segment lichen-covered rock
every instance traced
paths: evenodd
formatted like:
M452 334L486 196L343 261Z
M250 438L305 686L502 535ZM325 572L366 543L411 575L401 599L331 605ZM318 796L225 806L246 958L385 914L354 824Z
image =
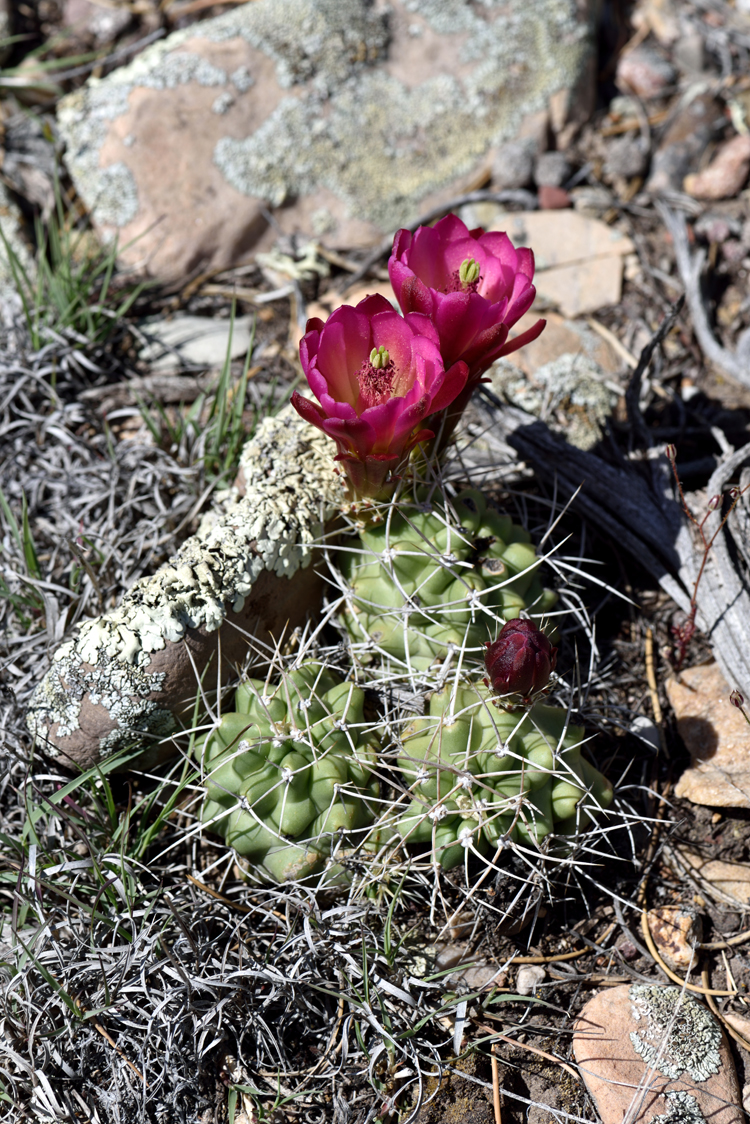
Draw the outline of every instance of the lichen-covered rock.
M594 360L580 354L566 353L536 369L532 375L527 375L510 360L500 359L492 368L492 387L506 401L523 409L547 422L552 430L563 434L572 445L585 450L592 448L601 439L604 427L618 400L616 387Z
M463 861L467 851L491 855L511 840L537 847L550 832L570 835L584 829L612 801L613 791L608 781L580 755L585 729L569 723L566 710L538 703L528 709L513 710L500 704L482 684L457 687L451 683L431 696L428 715L415 719L403 732L399 765L413 799L394 826L407 843L428 846L431 860L448 869Z
M372 727L364 718L364 691L319 662L309 660L281 675L277 684L249 678L236 691L234 710L225 713L216 727L198 745L195 751L205 775L206 799L201 810L201 820L209 829L220 833L247 863L248 874L276 881L301 880L322 870L332 853L336 855L327 872L327 881L340 873L341 848L361 844L378 811L379 784L374 772L377 740Z
M341 479L335 473L328 440L289 409L264 421L243 452L240 477L244 493L219 518L204 521L198 533L183 544L176 556L151 577L138 580L125 595L117 609L82 624L77 637L58 648L51 667L32 698L27 721L40 746L62 763L87 766L137 742L154 742L177 729L179 712L194 702L200 677L206 689L216 678L220 648L223 676L243 662L252 644L261 652L285 631L301 623L320 601L323 581L310 565L324 526L343 498Z
M118 234L123 260L163 277L179 276L196 267L226 266L250 248L264 231L263 207L274 207L281 227L323 237L335 244L362 245L409 221L439 198L447 197L490 162L497 145L515 135L524 117L549 108L554 128L564 128L572 113L585 116L590 67L594 5L570 0L487 0L472 6L461 0L394 0L387 8L364 0L254 0L223 15L179 31L146 49L130 64L68 96L59 107L60 130L67 143L67 165L102 234Z
M573 1041L574 1055L603 1124L620 1124L624 1119L639 1124L740 1124L744 1120L737 1077L728 1043L717 1020L697 998L678 987L637 983L604 989L585 1005L576 1023Z

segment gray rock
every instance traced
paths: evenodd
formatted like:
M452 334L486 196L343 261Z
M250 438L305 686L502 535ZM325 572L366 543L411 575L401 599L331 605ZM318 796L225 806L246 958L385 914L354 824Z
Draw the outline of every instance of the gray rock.
M63 11L63 25L73 29L80 34L87 36L98 46L104 46L112 42L123 33L132 21L133 16L129 7L104 6L88 0L66 0Z
M513 190L525 187L530 183L533 175L535 150L536 146L534 141L529 139L524 140L520 139L501 144L492 166L492 186L498 190Z
M675 80L675 71L670 62L651 46L642 45L622 55L618 61L616 73L616 81L619 87L626 92L632 92L643 98L655 97L662 93Z
M155 275L180 278L193 269L226 266L255 246L266 227L263 210L270 207L283 231L319 232L329 245L365 246L460 189L488 163L499 145L515 136L524 117L548 109L556 129L567 128L571 113L582 113L581 83L588 77L593 33L592 5L569 0L487 0L472 6L461 0L393 0L387 9L364 0L255 0L225 14L174 33L104 79L94 80L60 102L59 117L70 173L101 234L119 237L123 261Z
M648 153L640 138L626 135L610 140L607 146L607 154L603 169L605 175L628 178L642 175L646 170L648 163Z
M568 160L562 152L554 151L543 153L536 158L534 170L534 179L538 186L560 187L570 178L571 170Z

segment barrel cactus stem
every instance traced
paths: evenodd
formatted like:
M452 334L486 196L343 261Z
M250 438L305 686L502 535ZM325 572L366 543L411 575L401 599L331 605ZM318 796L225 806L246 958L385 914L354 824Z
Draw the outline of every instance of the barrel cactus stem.
M429 490L416 488L413 501L391 506L385 518L363 529L358 539L349 540L343 545L341 567L346 604L341 617L350 636L411 671L422 672L439 667L452 651L473 651L478 658L487 638L501 624L519 618L522 612L541 624L557 601L556 594L543 588L539 572L541 562L526 530L487 504L486 498L477 489L466 489L450 500L440 495L431 500Z
M451 684L431 695L428 714L411 722L403 732L399 765L412 801L397 817L395 828L406 844L423 847L430 862L448 869L464 861L468 849L478 855L493 856L510 843L538 849L546 837L554 835L574 835L610 806L613 795L611 784L580 754L585 730L569 723L566 710L537 703L522 711L506 708L483 684L459 685Z
M310 660L283 674L277 684L250 679L238 686L234 707L198 745L196 753L206 774L206 798L200 815L204 825L222 834L256 877L277 882L306 879L323 871L332 855L361 843L376 815L379 784L374 772L377 738L364 716L364 692L352 682L346 682L322 663ZM336 868L326 872L328 882L341 872Z

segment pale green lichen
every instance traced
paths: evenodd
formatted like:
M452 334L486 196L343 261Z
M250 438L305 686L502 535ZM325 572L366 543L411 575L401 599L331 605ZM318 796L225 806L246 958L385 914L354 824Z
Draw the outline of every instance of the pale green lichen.
M464 0L410 0L407 6L428 28L455 41L456 74L437 74L411 90L377 64L386 57L389 38L388 13L363 0L256 0L224 15L181 30L144 50L132 63L62 100L57 119L68 146L67 161L80 193L97 218L117 214L98 161L108 122L125 111L131 91L137 87L164 89L189 81L211 86L226 84L238 93L251 89L252 73L230 75L198 56L201 39L216 43L239 37L274 61L279 85L291 91L252 135L218 137L213 160L228 182L245 195L263 198L273 205L318 188L329 188L352 214L387 229L415 215L423 198L473 170L491 147L515 133L522 115L544 108L553 93L574 87L591 46L592 26L578 15L576 0L547 0L531 6L524 0L484 0L480 5L467 5Z
M487 19L460 3L411 5L442 34L470 33L457 50L457 63L471 63L471 72L463 79L440 73L411 90L381 70L371 69L344 83L325 105L313 96L285 98L254 134L246 138L223 137L217 142L213 161L231 185L246 195L259 196L276 206L324 186L344 201L349 212L388 230L414 214L422 198L473 170L491 146L514 134L523 114L542 109L553 92L572 84L588 48L585 25L576 22L568 0L549 0L532 10L521 0L506 4L487 3Z
M629 1035L634 1049L647 1065L670 1079L675 1080L686 1074L695 1082L704 1082L721 1070L721 1030L710 1012L697 1000L677 987L669 986L634 984L629 989L632 1019L642 1025Z
M151 734L167 733L173 724L170 714L148 697L162 689L163 677L147 673L152 653L182 639L188 630L203 627L208 633L220 627L230 609L239 612L261 571L267 570L285 578L308 566L325 524L343 500L342 478L335 472L332 443L289 408L274 418L266 418L242 453L241 466L245 482L245 496L230 501L218 519L204 521L199 532L185 542L174 558L151 577L136 581L116 610L83 624L75 641L63 645L33 698L27 721L32 731L46 740L55 724L58 738L68 736L77 729L83 697L104 707L117 726L99 745L102 752L112 751L146 728Z
M669 1107L667 1112L651 1118L650 1124L708 1124L696 1098L686 1091L671 1091L664 1094Z
M95 667L87 667L74 642L69 642L58 648L54 664L35 692L27 717L29 728L43 744L50 744L51 727L57 724L57 738L66 738L78 730L82 701L87 697L93 705L102 705L116 727L100 742L100 749L114 751L141 731L148 730L152 735L163 736L173 731L175 726L173 715L148 696L161 690L165 677L164 673L150 674L135 666L113 659L102 653Z
M492 368L492 388L504 400L545 421L552 430L563 434L570 444L585 450L592 448L601 439L606 424L622 392L595 361L583 354L564 353L548 363L536 368L530 377L510 361L502 358Z

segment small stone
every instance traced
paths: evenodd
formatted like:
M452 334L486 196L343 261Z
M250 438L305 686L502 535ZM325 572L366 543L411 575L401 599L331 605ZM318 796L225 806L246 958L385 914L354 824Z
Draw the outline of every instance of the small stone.
M639 137L625 135L611 140L607 146L607 153L603 168L604 175L628 178L642 175L647 167L648 155Z
M533 173L535 144L532 140L515 140L500 146L492 165L492 180L493 186L497 191L519 189L528 185L531 181Z
M698 955L694 946L702 940L703 932L702 919L694 907L686 906L664 906L648 910L648 920L650 933L660 953L669 966L678 969L688 969L696 963Z
M632 92L645 99L656 97L675 81L675 71L671 64L655 49L642 45L622 55L618 61L616 72L616 83L625 93Z
M516 980L516 990L518 994L526 996L532 995L538 986L543 982L546 977L546 971L544 967L540 965L525 965L518 969Z
M603 1124L647 1124L743 1124L738 1082L728 1043L717 1020L701 1002L678 987L638 984L611 987L599 993L585 1005L576 1024L573 1042L574 1055Z
M677 40L680 34L680 25L678 5L679 0L641 0L636 5L631 18L634 29L641 32L645 30L651 31L662 46L669 46Z
M666 692L676 717L678 730L692 758L692 762L677 783L674 794L698 804L719 807L750 807L750 729L741 712L729 700L731 689L716 664L707 664L685 670L677 677L670 678L666 684Z
M629 962L637 959L640 954L636 945L630 940L626 938L618 943L616 947L623 959Z
M683 185L686 192L695 198L705 200L717 200L731 198L737 195L745 183L750 171L750 134L735 136L720 148L710 163L703 171L685 177Z
M704 238L710 243L714 242L720 244L725 242L733 232L733 226L735 226L735 232L739 232L739 224L731 224L724 216L708 213L699 218L694 225L694 234Z
M722 246L722 255L725 260L734 263L740 262L746 257L748 249L744 243L737 239L729 238Z
M643 742L651 746L652 750L659 751L661 740L659 730L655 723L645 715L638 715L632 721L629 728L631 732Z
M540 187L560 187L570 178L571 170L570 165L564 153L554 151L543 153L537 157L534 167L534 177L536 184Z
M66 0L63 10L62 25L88 37L98 46L105 46L115 40L128 26L132 21L133 16L129 6L118 7L98 4L88 0Z
M598 219L612 207L614 197L611 191L603 185L597 185L591 186L585 185L571 189L570 193L575 211L583 216Z
M539 205L542 210L558 210L570 207L572 202L570 195L560 187L548 185L542 185L538 191L538 197Z

